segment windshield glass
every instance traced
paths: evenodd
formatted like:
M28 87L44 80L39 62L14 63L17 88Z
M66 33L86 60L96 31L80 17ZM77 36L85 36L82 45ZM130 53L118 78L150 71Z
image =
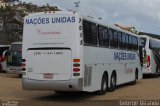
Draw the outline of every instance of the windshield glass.
M22 62L22 44L13 44L12 43L11 48L8 55L7 60L7 65L10 66L21 66Z
M12 44L11 47L10 51L13 51L16 52L14 51L18 52L22 50L22 44Z
M141 38L142 46L143 47L147 46L146 45L146 38L142 37L144 38Z
M160 50L160 41L154 39L150 39L149 42L149 48L152 50Z

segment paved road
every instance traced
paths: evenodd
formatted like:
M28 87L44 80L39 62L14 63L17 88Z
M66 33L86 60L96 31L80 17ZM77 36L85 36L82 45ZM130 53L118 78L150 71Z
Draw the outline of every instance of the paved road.
M0 73L0 100L20 100L37 101L52 102L61 103L62 101L65 102L69 103L75 101L81 102L86 101L101 101L103 103L102 101L106 100L160 100L160 78L149 78L143 79L138 81L136 85L125 84L125 85L120 86L113 92L107 92L106 95L98 96L93 93L74 93L59 95L55 93L52 91L31 91L23 90L21 84L21 78L15 75L11 75L3 73ZM43 104L42 102L41 106Z

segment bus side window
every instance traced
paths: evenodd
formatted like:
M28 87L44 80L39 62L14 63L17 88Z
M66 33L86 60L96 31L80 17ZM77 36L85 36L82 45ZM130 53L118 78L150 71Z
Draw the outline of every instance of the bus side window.
M99 44L100 46L104 46L105 45L104 32L104 28L100 26L98 27L99 39Z
M114 46L114 41L113 34L113 30L111 29L109 29L109 37L110 47L113 48Z
M120 32L118 32L118 45L121 50L123 48L122 39L122 33Z
M109 36L108 29L106 27L104 31L105 41L105 46L108 47L109 47Z
M109 38L108 29L104 27L100 26L98 27L99 35L99 45L104 47L108 47L109 45Z
M133 46L132 36L129 35L129 48L127 49L132 50Z
M91 27L92 39L92 45L93 45L97 46L97 42L98 38L97 33L97 28L96 24L92 23L91 22Z
M132 37L133 41L133 50L138 50L138 41L137 37Z
M85 44L90 44L91 43L90 40L91 42L90 37L91 36L90 29L90 23L86 21L83 21L83 26L84 36L84 40Z
M97 43L97 28L96 24L91 23L86 21L83 21L83 25L84 37L84 43L87 45L95 45L96 47Z
M126 36L124 32L122 35L122 47L125 51L127 43L126 40Z
M130 35L126 34L126 48L129 49L130 47L129 40L129 36Z
M118 48L118 35L116 30L115 29L113 33L114 37L114 47L117 48Z
M138 50L138 38L136 37L135 36L136 48L134 49Z
M136 50L136 43L135 38L136 37L132 36L132 42L133 40L132 45L132 49L135 50Z

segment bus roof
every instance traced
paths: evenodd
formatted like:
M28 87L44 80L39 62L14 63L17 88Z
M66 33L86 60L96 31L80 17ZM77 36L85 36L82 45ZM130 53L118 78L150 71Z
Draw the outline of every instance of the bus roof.
M158 38L154 38L147 35L140 35L140 37L144 37L148 39L156 40L156 41L160 42L160 40Z
M10 45L0 45L0 47L10 47Z
M113 25L110 25L105 22L98 19L93 18L88 16L89 17L83 16L83 19L97 24L107 27L113 29L120 31L124 33L130 34L135 36L139 36L139 35L132 33L128 31L122 29Z
M31 13L29 14L25 17L30 16L35 16L45 14L49 15L52 14L56 14L54 13L59 14L74 14L78 12L72 11L45 11L47 12L43 12Z
M22 42L12 42L14 43L10 43L13 44L22 44Z
M84 15L81 16L80 14L80 18L81 18L88 21L93 22L100 25L110 28L120 31L124 33L130 34L135 36L139 36L139 35L132 33L128 31L122 29L113 25L110 25L105 22L102 20L97 19L87 16L82 16ZM49 15L53 14L54 16L55 13L60 15L64 14L63 15L67 14L65 15L72 15L77 13L78 15L78 12L72 11L49 11L45 12L40 12L28 14L26 17L31 17L39 15L45 15L43 14Z

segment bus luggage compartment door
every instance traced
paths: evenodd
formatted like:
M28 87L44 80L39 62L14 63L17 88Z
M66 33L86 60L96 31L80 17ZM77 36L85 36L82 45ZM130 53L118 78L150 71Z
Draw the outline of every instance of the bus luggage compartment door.
M67 80L71 79L71 70L72 66L71 55L71 50L69 49L47 49L43 50L43 49L34 50L30 49L32 50L28 50L26 62L27 74L29 78L29 79L42 80Z

